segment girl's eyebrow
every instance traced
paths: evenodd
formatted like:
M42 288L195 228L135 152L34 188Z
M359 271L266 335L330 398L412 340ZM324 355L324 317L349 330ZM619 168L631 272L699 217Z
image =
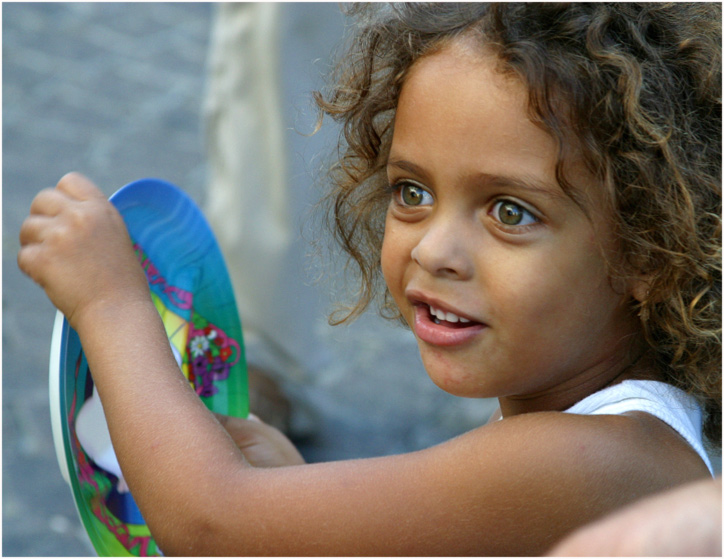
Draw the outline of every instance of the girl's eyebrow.
M568 199L561 188L533 177L527 176L520 176L516 177L496 175L485 173L477 173L469 177L469 181L491 185L504 186L529 192L533 194L542 195L554 199ZM423 168L416 164L407 160L390 157L387 163L387 167L394 167L404 171L412 173L424 180L428 180L428 174Z
M480 173L475 176L475 180L488 184L501 186L505 186L558 200L568 198L561 188L553 184L528 176L518 176L516 177L493 175L486 173Z
M424 179L428 179L428 175L424 169L416 164L406 160L402 159L398 159L390 156L387 163L387 167L395 167L399 169L416 175Z

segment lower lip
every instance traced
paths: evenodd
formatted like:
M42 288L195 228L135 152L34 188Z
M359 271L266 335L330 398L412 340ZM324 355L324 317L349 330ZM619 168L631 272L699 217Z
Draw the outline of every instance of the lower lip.
M465 327L459 327L455 328L435 323L431 318L427 306L417 305L415 309L414 331L418 338L426 343L437 346L457 346L467 343L485 329L486 325L479 323L475 323Z

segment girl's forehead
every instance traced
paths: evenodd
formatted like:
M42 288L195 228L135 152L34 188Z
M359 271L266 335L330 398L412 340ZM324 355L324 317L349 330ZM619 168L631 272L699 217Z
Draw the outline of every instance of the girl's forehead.
M529 112L529 89L523 79L491 49L474 42L474 36L464 36L456 39L443 41L414 62L406 73L398 98L398 109L402 97L413 88L422 96L426 95L424 91L430 88L430 84L443 83L465 74L471 95L464 99L456 99L456 102L465 102L470 107L487 101L506 107L511 122L519 126L534 126L555 142L557 141L544 126L540 125L541 120ZM439 103L444 104L444 98ZM559 104L564 109L564 103ZM506 129L498 132L505 133Z
M453 37L446 37L431 44L411 65L410 70L419 62L438 54L451 53L461 60L466 60L474 64L482 60L486 61L491 67L496 69L501 76L514 82L522 82L513 69L499 54L493 44L489 43L482 33L472 30Z
M437 101L443 106L447 100L450 103L463 103L472 107L491 103L504 106L511 118L530 124L527 114L528 93L523 81L509 73L501 72L500 61L493 53L469 48L463 43L457 41L448 43L418 59L410 68L403 83L398 100L398 110L403 97L410 95L412 91L421 98L429 97L431 91L446 93ZM464 88L445 89L447 85L453 81Z

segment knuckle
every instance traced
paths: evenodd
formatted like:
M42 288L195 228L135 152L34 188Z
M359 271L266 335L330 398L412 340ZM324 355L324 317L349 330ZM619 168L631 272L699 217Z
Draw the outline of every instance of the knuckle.
M73 186L73 185L84 177L78 172L73 171L67 173L61 177L57 184L57 188L66 189Z
M57 184L56 188L75 198L81 199L106 198L95 184L82 174L77 172L70 172L62 177Z
M76 219L59 220L50 227L44 232L42 242L46 249L54 253L61 251L67 251L74 244L76 239L79 235L84 233L84 229Z
M26 245L30 241L31 235L32 224L30 218L27 218L21 225L18 236L21 246Z
M90 203L73 203L67 209L65 224L67 228L73 229L77 229L80 234L91 234L109 219L107 212L101 207L100 209L96 204Z
M43 209L57 196L53 189L47 188L42 190L36 195L31 203L30 208L30 213L33 214L42 213Z
M23 272L27 274L28 270L29 261L28 252L27 248L22 248L18 251L17 258L17 262L19 269Z
M35 281L39 283L39 278L37 272L38 267L40 263L40 254L36 247L33 246L29 247L24 247L18 252L17 259L18 266L21 271Z

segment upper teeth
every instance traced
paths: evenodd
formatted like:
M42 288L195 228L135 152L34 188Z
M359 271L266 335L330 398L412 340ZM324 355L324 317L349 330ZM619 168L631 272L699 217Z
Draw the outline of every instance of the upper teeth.
M467 323L471 320L461 317L460 317L453 313L440 310L434 308L430 305L430 313L439 320L442 320L453 323L461 322L462 323Z

